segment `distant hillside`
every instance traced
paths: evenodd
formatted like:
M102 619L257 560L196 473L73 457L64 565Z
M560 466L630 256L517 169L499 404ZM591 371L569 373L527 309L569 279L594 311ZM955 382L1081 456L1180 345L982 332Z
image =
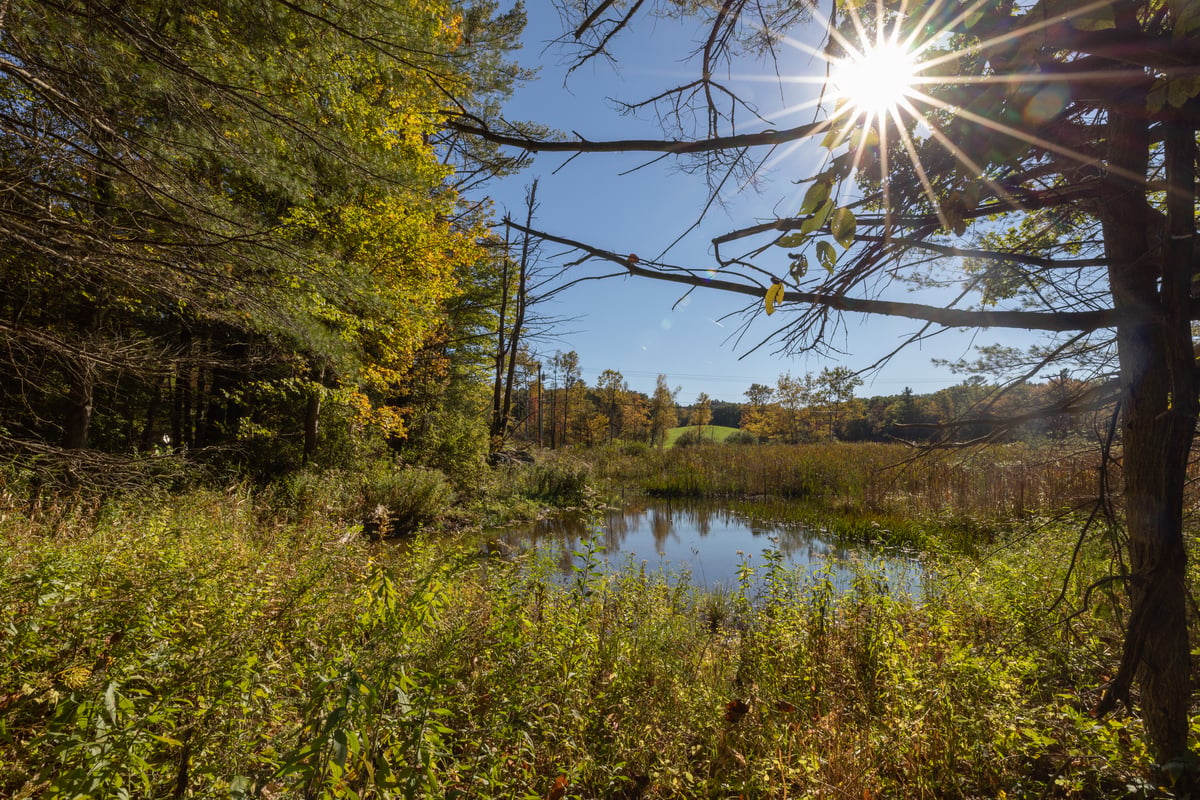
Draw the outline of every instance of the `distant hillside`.
M704 439L710 439L715 442L722 442L730 435L738 431L738 428L722 426L706 425L703 430ZM686 432L696 430L698 426L683 426L672 428L667 431L665 443L665 447L672 447L677 439Z

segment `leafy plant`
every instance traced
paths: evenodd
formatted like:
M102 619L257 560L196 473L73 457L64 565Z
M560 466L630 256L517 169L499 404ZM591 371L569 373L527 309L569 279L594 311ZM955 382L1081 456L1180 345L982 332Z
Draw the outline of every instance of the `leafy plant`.
M557 565L528 555L493 557L468 544L417 536L396 549L347 536L354 524L336 517L275 515L242 489L112 501L70 518L59 510L31 517L0 496L0 792L3 796L168 798L178 796L372 798L443 796L720 796L789 797L819 794L831 785L855 797L1152 796L1140 718L1127 714L1099 722L1087 714L1114 656L1123 617L1087 592L1110 568L1102 543L1083 542L1067 575L1076 540L1068 528L1043 523L1014 530L1006 545L969 560L948 554L927 563L918 596L907 596L867 563L847 582L828 572L796 576L773 549L745 560L738 585L710 593L634 564L601 567L596 543L583 544L580 568L563 582Z

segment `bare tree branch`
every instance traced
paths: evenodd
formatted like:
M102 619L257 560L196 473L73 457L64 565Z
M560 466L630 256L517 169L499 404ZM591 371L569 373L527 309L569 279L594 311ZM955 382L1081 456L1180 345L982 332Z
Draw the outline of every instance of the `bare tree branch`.
M1113 310L1062 312L988 311L938 307L921 304L847 297L835 294L789 291L784 302L814 305L829 310L883 315L931 322L948 327L992 327L1061 332L1070 331L1087 331L1116 326L1122 321ZM765 287L760 284L739 283L711 278L706 274L680 267L673 267L668 271L646 267L624 255L542 231L533 230L509 220L508 225L521 232L582 251L590 256L623 265L629 274L637 276L751 296L761 296Z
M501 133L491 130L482 120L471 118L473 122L462 121L469 115L458 114L447 116L446 125L455 131L476 136L497 144L516 147L535 152L658 152L680 154L706 153L747 147L782 144L824 133L829 127L827 123L814 123L781 130L771 130L699 140L662 140L644 139L593 141L582 139L571 141L545 140Z

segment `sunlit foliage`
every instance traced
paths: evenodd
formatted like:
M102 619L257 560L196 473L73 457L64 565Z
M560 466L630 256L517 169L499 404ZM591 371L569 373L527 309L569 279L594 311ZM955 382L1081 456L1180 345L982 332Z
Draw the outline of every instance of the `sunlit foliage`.
M497 58L520 28L516 17L496 23L484 48L465 39L489 21L486 3L466 15L454 3L399 0L363 5L202 2L168 8L159 3L135 2L112 6L63 2L16 2L7 6L0 50L0 154L6 175L0 219L5 254L0 267L7 289L0 307L0 325L11 345L1 367L8 448L55 446L129 453L157 446L238 449L270 471L318 455L318 444L374 431L402 436L413 408L397 404L421 349L445 330L448 303L460 293L459 276L483 260L478 216L463 218L446 159L433 145L446 105L496 93Z

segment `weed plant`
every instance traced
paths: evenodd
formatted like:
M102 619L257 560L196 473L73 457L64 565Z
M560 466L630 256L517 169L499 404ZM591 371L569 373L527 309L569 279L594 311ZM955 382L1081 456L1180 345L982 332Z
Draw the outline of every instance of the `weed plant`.
M295 518L333 518L366 525L369 535L381 538L407 534L445 522L455 505L455 493L447 477L437 469L397 464L387 460L378 460L365 465L357 471L337 470L308 470L296 472L272 486L273 504L288 511Z
M403 550L364 542L355 527L317 515L279 520L242 491L128 499L33 518L0 499L0 796L17 798L782 797L876 798L1107 797L1149 794L1139 719L1128 714L1097 721L1086 713L1118 654L1120 611L1101 590L1083 607L1083 590L1108 570L1103 547L1086 545L1072 561L1074 539L1054 527L1029 528L1006 549L971 561L947 560L927 573L920 598L903 596L866 568L845 588L827 575L793 575L775 552L747 558L738 585L714 595L639 569L598 570L586 551L573 581L556 580L555 566L532 558L496 559L467 546L419 537Z

